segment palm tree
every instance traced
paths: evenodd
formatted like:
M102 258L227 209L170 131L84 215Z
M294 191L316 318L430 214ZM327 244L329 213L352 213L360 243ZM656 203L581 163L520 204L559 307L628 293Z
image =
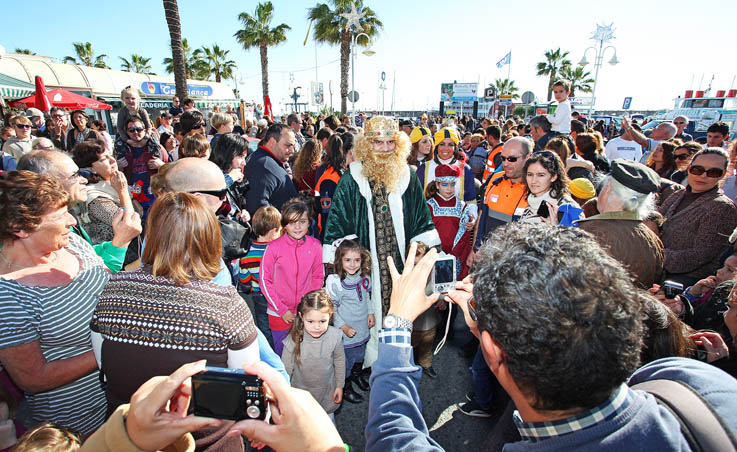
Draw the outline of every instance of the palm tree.
M545 51L544 56L545 54L546 61L537 63L536 67L538 76L549 76L549 80L547 96L547 100L550 101L552 97L553 85L557 79L560 72L565 68L571 66L571 61L565 58L569 55L569 51L561 52L561 48L556 48L558 49Z
M489 85L489 87L494 87L499 95L507 94L508 95L512 95L514 99L519 98L518 92L519 88L515 86L514 81L509 79L496 79L494 83Z
M236 32L234 35L239 43L247 50L253 47L258 47L260 52L262 76L262 89L264 98L269 94L268 85L268 63L267 50L269 46L275 46L286 41L286 31L291 29L291 27L283 23L271 29L270 25L273 18L273 6L270 0L263 3L259 3L256 8L253 15L243 12L238 16L243 25L243 29Z
M36 55L36 53L28 49L16 48L15 49L14 53L21 54L32 55Z
M209 73L209 67L201 59L201 49L194 50L190 47L186 38L181 41L182 50L184 57L186 78L188 79L207 80ZM169 57L163 59L162 64L164 64L166 72L170 74L174 73L173 59Z
M318 4L308 10L308 19L315 22L313 38L317 43L340 44L341 80L340 86L341 102L341 112L344 116L347 112L348 80L348 75L351 47L352 31L358 33L362 32L369 36L374 37L384 25L377 17L373 10L363 6L363 0L355 0L355 4L352 0L329 0L335 9L331 9L326 3ZM347 13L355 6L355 11L359 11L364 14L359 20L361 30L353 30L349 28L348 21L341 14ZM365 48L369 41L364 35L356 42Z
M206 62L206 67L209 73L214 74L216 82L221 82L222 79L228 79L233 77L233 71L236 67L236 63L232 60L228 60L227 58L229 51L220 48L217 44L213 44L211 48L205 46L197 50L201 51L199 55L202 61Z
M175 78L176 92L178 99L184 99L187 95L187 78L184 55L182 47L181 28L177 0L163 0L163 4L171 41L170 45L172 52L172 67Z
M132 54L130 60L123 57L118 57L122 60L121 69L124 71L139 73L144 74L151 74L150 58L146 58L136 54Z
M570 67L564 68L561 72L561 76L571 81L571 90L570 97L574 97L576 89L582 91L580 92L588 93L592 92L592 84L594 81L589 71L585 71L583 67L578 66L573 69Z
M75 52L77 56L76 58L71 56L65 56L63 60L64 63L68 63L100 68L109 68L104 59L109 56L105 54L95 55L92 46L90 42L75 42L73 44Z

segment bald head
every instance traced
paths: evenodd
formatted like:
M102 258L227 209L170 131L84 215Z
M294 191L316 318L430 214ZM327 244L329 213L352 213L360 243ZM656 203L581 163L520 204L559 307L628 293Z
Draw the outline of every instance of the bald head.
M68 157L61 152L53 150L34 150L24 155L18 162L17 166L17 170L24 170L31 171L38 174L48 174L53 175L56 169L58 163Z
M211 161L199 158L191 157L189 158L183 158L175 162L171 168L165 173L165 185L170 191L179 192L214 191L222 190L226 188L224 176L219 167ZM215 212L223 202L218 197L210 194L194 193L199 196L202 196L210 208Z
M171 191L182 192L189 192L199 190L208 191L225 189L225 182L223 173L217 165L208 160L191 157L181 159L175 162L172 168L167 171L165 178L166 185Z
M526 157L532 152L534 143L529 139L525 137L512 137L503 144L503 149L516 149L520 151L521 156Z
M673 123L669 122L664 122L659 124L653 134L658 136L656 137L651 136L652 139L661 140L668 140L672 138L676 135L678 129Z

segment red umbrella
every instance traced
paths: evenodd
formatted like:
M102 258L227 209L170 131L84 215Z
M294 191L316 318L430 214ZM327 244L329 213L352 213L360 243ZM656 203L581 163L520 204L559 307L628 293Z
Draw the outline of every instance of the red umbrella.
M73 93L63 89L55 89L46 94L51 103L51 106L56 106L64 108L75 109L112 110L112 106L108 104L94 100L90 98ZM16 108L38 108L34 95L23 99L9 102L10 106Z
M35 79L35 83L36 89L34 96L35 108L36 108L42 111L49 111L51 108L51 103L49 100L45 86L41 76L36 75Z

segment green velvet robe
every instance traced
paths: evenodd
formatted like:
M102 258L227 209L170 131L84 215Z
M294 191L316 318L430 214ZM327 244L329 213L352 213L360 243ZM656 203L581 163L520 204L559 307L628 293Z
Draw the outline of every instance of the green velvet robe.
M371 338L368 345L364 362L364 366L370 366L377 357L377 333L382 324L381 313L381 285L378 281L379 270L375 245L375 236L373 216L370 206L372 195L367 178L363 174L361 162L352 162L349 170L341 178L333 197L323 242L323 262L333 264L336 249L335 240L354 234L358 237L358 241L370 251L372 259L372 275L371 312L379 313L376 319L376 326L371 329ZM415 173L407 166L394 191L389 194L388 201L402 262L396 262L399 272L403 267L403 262L408 244L419 240L429 246L439 245L440 241L425 200L421 184Z

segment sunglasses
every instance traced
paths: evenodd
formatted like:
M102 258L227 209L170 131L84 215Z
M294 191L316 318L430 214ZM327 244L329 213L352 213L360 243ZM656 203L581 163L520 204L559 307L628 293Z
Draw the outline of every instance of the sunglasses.
M132 127L127 129L127 131L131 133L137 132L141 132L145 129L142 127Z
M196 190L190 191L187 193L196 194L201 194L210 195L216 197L220 200L222 201L226 199L227 195L227 188L224 188L220 190Z
M674 154L674 158L677 160L686 160L692 155L689 153L682 153L680 154Z
M204 128L206 125L206 123L202 122L204 123L199 123L192 126L193 129L202 128Z
M512 163L516 162L520 157L517 156L507 157L500 155L500 159L503 161L508 161Z
M685 124L685 122L674 122L675 125L680 125Z
M15 127L24 129L28 129L32 128L32 125L26 124L16 124Z
M689 173L698 176L702 176L705 172L708 178L719 178L724 174L725 170L720 168L709 168L708 170L702 166L698 165L689 167Z

